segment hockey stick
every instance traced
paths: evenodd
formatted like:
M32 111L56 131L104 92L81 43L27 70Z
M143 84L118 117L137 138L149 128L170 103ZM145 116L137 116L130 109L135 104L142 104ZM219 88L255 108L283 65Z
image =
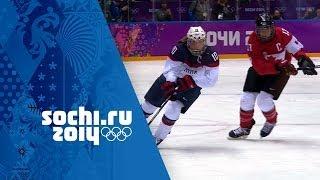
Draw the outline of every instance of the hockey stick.
M299 70L305 70L312 69L308 67L304 68L300 67L296 69ZM317 65L313 68L320 68L320 65Z
M163 103L157 111L153 116L148 123L149 126L152 122L153 122L160 112L170 99L171 99L172 95L170 95Z

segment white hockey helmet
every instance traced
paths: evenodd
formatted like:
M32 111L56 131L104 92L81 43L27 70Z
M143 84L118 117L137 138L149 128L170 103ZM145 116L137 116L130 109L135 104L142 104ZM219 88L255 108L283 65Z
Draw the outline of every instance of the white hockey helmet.
M200 56L204 51L206 47L206 33L201 26L197 26L199 27L190 27L187 34L187 46L189 50L192 54L196 56Z
M197 40L201 40L206 39L206 33L201 26L197 26L199 27L190 27L188 31L187 36L188 39Z

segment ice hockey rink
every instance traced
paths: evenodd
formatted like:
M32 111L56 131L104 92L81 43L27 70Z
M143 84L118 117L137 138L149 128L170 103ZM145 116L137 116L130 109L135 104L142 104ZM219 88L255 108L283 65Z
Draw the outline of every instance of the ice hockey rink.
M307 180L320 178L320 76L306 76L301 72L296 76L291 77L280 99L275 103L279 114L278 123L271 135L260 140L259 132L265 120L257 106L254 117L257 122L247 140L227 140L229 130L239 127L239 105L240 97L247 70L250 65L249 60L221 60L219 80L215 87L202 90L202 94L185 115L180 116L171 133L158 147L170 176L174 180L203 180L228 179L241 180L254 179L265 180L274 179ZM156 78L162 73L164 61L147 61L143 62L124 62L140 102L143 101L143 96ZM162 112L150 127L153 133L161 118ZM318 59L315 64L320 64Z

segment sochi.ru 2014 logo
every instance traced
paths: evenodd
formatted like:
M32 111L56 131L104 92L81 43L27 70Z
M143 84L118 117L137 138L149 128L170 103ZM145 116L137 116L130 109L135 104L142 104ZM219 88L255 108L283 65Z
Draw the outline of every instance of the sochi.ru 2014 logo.
M132 122L132 111L109 111L107 115L107 119L100 119L100 111L93 111L93 113L86 111L84 107L79 107L79 111L71 111L67 112L63 111L42 111L42 125L51 126L54 132L53 136L53 140L58 141L91 141L95 145L100 145L100 134L108 141L125 141L128 137L132 135L132 130L129 126ZM115 126L115 120L118 120L120 126Z

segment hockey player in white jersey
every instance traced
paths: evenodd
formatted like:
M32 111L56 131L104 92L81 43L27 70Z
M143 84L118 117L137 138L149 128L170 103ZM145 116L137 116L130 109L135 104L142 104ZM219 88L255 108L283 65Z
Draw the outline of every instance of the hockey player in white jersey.
M146 118L153 114L157 108L158 108L165 102L168 97L171 97L166 107L162 120L154 134L157 146L163 141L171 131L172 127L179 118L180 113L185 113L193 103L194 103L201 93L201 89L214 86L218 78L219 68L218 70L219 62L219 58L217 53L210 47L206 46L206 32L199 26L197 27L191 27L187 33L187 36L183 37L173 48L167 59L163 72L155 81L144 97L145 99L141 106Z

